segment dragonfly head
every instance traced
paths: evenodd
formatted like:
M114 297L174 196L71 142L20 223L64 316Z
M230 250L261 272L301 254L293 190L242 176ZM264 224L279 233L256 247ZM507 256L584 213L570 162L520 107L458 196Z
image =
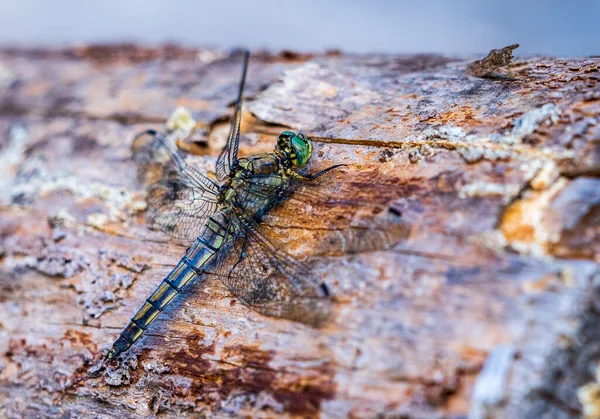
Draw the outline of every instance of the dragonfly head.
M306 165L312 154L312 142L310 138L301 133L297 134L290 131L284 131L279 136L277 140L276 151L288 157L294 167L301 168Z

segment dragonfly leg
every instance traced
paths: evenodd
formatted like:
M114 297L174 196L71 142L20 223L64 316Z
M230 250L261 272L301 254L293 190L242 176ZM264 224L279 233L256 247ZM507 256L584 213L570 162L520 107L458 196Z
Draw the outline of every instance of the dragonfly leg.
M323 170L313 175L301 175L295 172L292 172L292 175L298 179L308 181L312 181L322 176L331 171L340 167L348 167L348 165L346 164L337 164Z

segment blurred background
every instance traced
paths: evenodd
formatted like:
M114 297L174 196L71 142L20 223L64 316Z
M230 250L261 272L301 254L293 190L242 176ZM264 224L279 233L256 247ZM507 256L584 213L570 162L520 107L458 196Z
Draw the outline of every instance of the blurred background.
M149 45L166 42L198 46L266 48L275 50L286 49L309 51L339 49L349 52L387 52L391 53L436 52L450 54L481 53L513 43L521 43L518 54L540 54L564 56L584 56L600 54L600 0L433 0L427 1L375 0L369 1L347 0L292 0L288 1L266 0L230 0L212 1L176 0L87 1L75 0L0 0L0 46L58 46L94 43L136 42Z

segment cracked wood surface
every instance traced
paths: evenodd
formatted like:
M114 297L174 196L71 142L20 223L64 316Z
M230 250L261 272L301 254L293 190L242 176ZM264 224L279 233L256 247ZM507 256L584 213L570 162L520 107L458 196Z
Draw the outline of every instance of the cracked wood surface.
M242 305L217 281L191 285L121 360L103 369L97 365L125 323L186 250L144 224L144 189L137 184L130 148L134 134L146 128L161 128L176 105L188 108L199 122L197 131L179 147L191 152L187 159L202 170L210 170L224 141L240 69L240 55L208 50L95 46L69 50L4 50L0 52L0 345L0 414L4 416L175 417L181 413L200 416L372 417L379 414L412 417L542 417L574 417L582 412L575 391L591 380L599 359L598 292L600 249L600 59L519 58L490 78L474 78L465 72L471 60L424 55L398 56L329 54L253 54L247 84L241 154L269 151L282 128L301 129L315 139L315 153L307 170L312 173L333 164L346 163L350 166L320 182L318 190L335 198L335 204L286 202L265 221L292 254L309 255L323 250L326 233L358 221L367 225L376 216L355 202L371 202L395 209L411 226L411 236L393 249L315 258L315 272L332 290L334 307L330 321L321 329L259 315Z

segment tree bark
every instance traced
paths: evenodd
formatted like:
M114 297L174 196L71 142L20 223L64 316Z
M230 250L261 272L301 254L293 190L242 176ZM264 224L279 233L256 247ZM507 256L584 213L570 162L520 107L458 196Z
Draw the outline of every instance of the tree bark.
M264 222L293 255L310 255L323 246L324 232L377 218L362 201L393 209L410 227L410 236L391 249L315 258L315 275L331 289L334 310L323 329L263 316L242 305L217 281L196 282L165 311L121 361L102 367L102 358L122 328L186 249L144 224L144 188L137 183L130 147L135 134L147 128L161 129L175 106L185 106L199 123L191 138L178 144L201 171L211 170L226 136L241 69L241 56L212 50L144 49L125 45L52 51L19 49L0 51L0 368L0 415L11 417L161 417L190 416L387 417L577 417L594 405L595 368L600 360L599 290L600 226L600 59L522 58L484 79L464 72L473 60L424 55L279 54L255 53L251 58L245 97L241 155L272 150L277 135L284 129L302 130L314 139L314 155L307 169L310 174L337 163L349 166L318 183L316 190L335 199L330 203L285 202Z

